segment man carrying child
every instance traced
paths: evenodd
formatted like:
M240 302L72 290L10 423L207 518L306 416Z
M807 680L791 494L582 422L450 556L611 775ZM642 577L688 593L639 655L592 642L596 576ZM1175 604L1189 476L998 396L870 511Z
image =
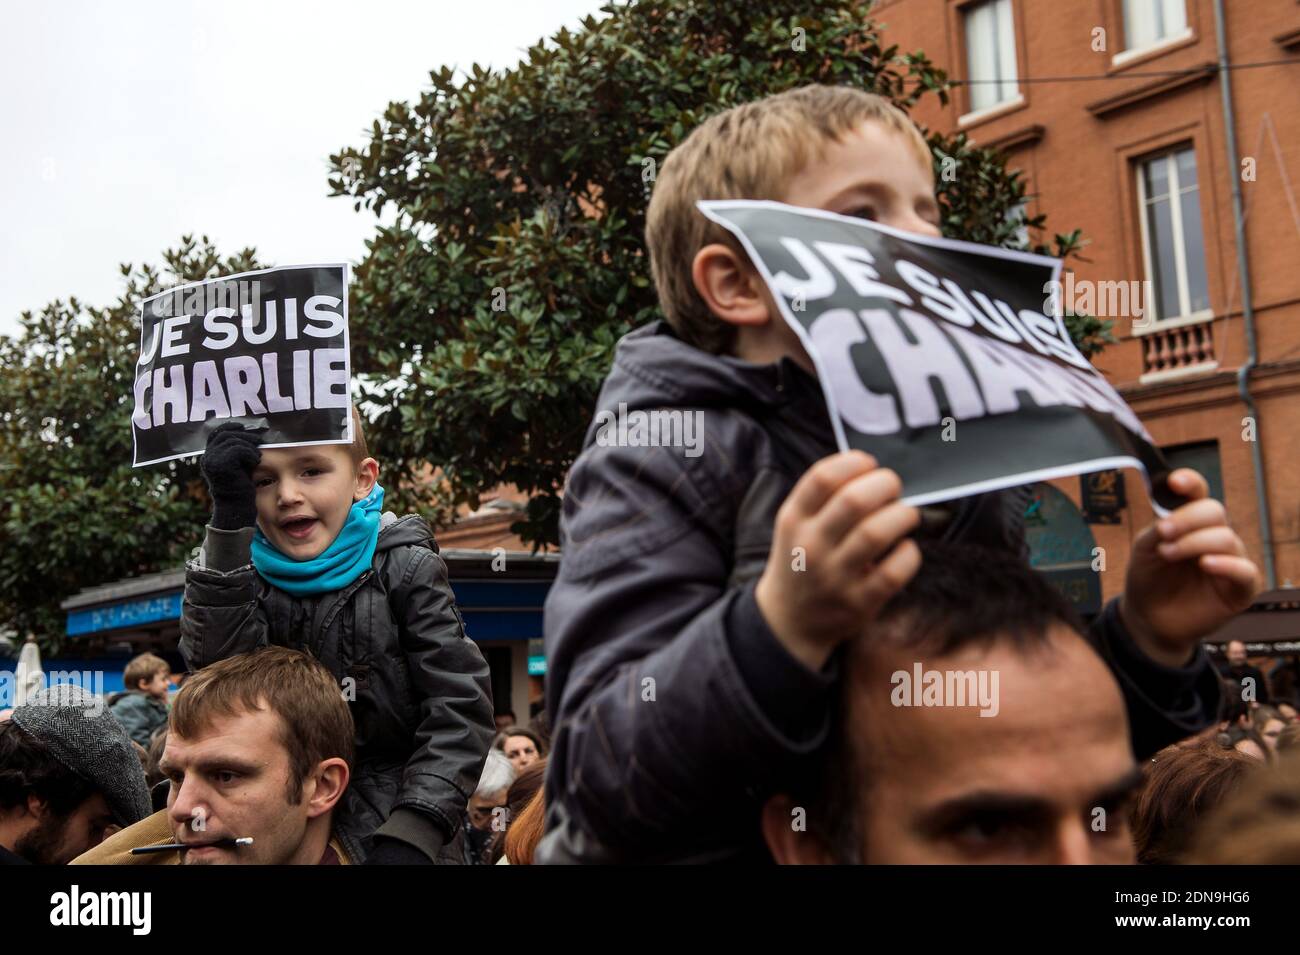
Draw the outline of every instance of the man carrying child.
M462 820L495 731L487 663L466 633L436 544L424 519L384 512L377 460L369 456L359 416L353 411L353 443L262 449L257 433L230 422L211 432L202 465L214 503L201 555L187 567L180 650L192 669L270 644L308 651L332 673L351 708L356 727L356 764L336 826L357 861L388 864L458 862Z
M827 408L809 357L738 242L695 208L704 199L767 199L869 219L920 235L940 235L931 153L908 117L882 98L849 87L809 86L730 109L704 122L663 162L647 215L647 245L665 319L625 336L598 401L598 413L671 409L703 417L703 453L597 441L594 424L568 477L561 525L563 562L545 607L548 708L555 731L546 792L548 818L538 861L709 861L770 858L759 834L762 799L798 776L829 739L844 644L871 629L877 613L919 572L923 541L974 542L1024 561L1024 491L983 494L922 510L902 504L899 477L863 452L838 453ZM1208 632L1248 604L1259 577L1218 504L1205 498L1198 475L1183 470L1171 476L1170 487L1191 502L1147 532L1135 548L1124 597L1110 603L1093 627L1092 639L1122 690L1138 758L1209 724L1217 705L1217 681L1202 679L1209 662L1187 635Z

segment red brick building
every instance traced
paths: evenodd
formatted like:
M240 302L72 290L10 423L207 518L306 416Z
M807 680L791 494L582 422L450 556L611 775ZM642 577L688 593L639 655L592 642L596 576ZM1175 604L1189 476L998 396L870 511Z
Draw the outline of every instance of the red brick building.
M1300 6L1295 0L1223 0L1223 26L1237 155L1230 159L1213 0L881 0L874 9L887 41L905 51L922 50L961 84L947 107L929 100L913 114L918 123L947 132L965 131L974 143L1001 147L1028 182L1028 214L1046 213L1050 232L1084 231L1083 258L1070 260L1076 290L1092 293L1095 304L1078 310L1113 319L1119 344L1108 346L1095 362L1126 398L1173 461L1205 472L1261 568L1273 561L1276 587L1300 582L1300 286ZM1090 536L1106 555L1099 586L1105 599L1121 591L1130 542L1153 517L1139 473L1123 472L1127 504L1109 524L1073 523L1073 529L1051 533L1041 563L1078 563ZM1240 188L1250 309L1245 308L1234 216L1233 183ZM1148 280L1144 310L1119 299L1132 285ZM1052 482L1075 506L1080 503L1082 481L1078 478ZM1248 368L1250 323L1258 340L1257 362ZM1261 520L1261 489L1270 521ZM1046 492L1063 512L1065 498Z

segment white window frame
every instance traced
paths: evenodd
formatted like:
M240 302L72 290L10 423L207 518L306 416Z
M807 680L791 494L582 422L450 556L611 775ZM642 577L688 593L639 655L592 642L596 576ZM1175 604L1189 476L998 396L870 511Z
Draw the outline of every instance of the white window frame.
M1029 206L1030 200L1028 196L1007 210L1005 217L1008 220L1018 220L1016 235L1017 241L1027 249L1031 240L1029 227L1026 222L1029 217Z
M1013 109L1024 104L1024 97L1019 85L1019 68L1014 5L1013 0L981 0L961 8L961 41L963 45L968 79L975 79L971 75L969 18L977 8L998 3L1005 3L1010 27L1010 60L1013 73L1011 78L992 84L981 83L981 85L995 85L1000 93L1004 87L1011 86L1013 91L1005 98L978 108L974 108L973 84L967 87L968 93L967 98L968 112L959 118L959 125L965 125Z
M1146 285L1146 311L1141 322L1133 321L1132 330L1133 335L1141 335L1206 321L1213 317L1213 308L1209 307L1195 312L1189 312L1190 299L1183 225L1181 213L1181 196L1185 190L1178 182L1176 155L1190 150L1196 160L1194 145L1187 144L1137 162L1134 172L1137 184L1139 220ZM1175 316L1158 315L1153 319L1149 313L1157 312L1157 301L1152 264L1148 216L1148 199L1146 192L1144 169L1148 164L1159 161L1166 162L1169 186L1168 199L1170 204L1171 228L1173 234L1175 277L1178 291L1180 314ZM1198 163L1197 186L1193 187L1198 193L1197 200L1200 204L1200 171ZM1202 234L1202 243L1208 253L1208 247ZM1205 226L1205 217L1202 211L1202 230Z
M1121 22L1124 34L1125 49L1112 56L1112 66L1117 66L1137 58L1146 56L1179 44L1194 35L1187 13L1186 0L1180 0L1183 4L1185 27L1178 33L1159 38L1142 46L1135 46L1129 34L1126 12L1129 4L1132 0L1121 0Z

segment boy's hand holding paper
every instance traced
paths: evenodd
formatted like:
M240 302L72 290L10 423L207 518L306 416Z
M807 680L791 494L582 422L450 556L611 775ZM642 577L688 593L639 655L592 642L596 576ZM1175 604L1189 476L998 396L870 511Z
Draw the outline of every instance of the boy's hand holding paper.
M1144 530L1134 541L1120 610L1124 624L1140 647L1155 660L1170 666L1184 666L1201 640L1249 606L1261 583L1258 568L1248 557L1244 543L1229 524L1223 504L1209 497L1209 488L1203 476L1189 469L1180 469L1170 474L1169 483L1174 492L1184 495L1190 500Z
M770 628L789 652L813 671L820 670L838 645L862 632L881 607L914 576L922 561L917 543L905 537L919 525L919 510L898 501L903 487L896 472L878 467L874 458L858 450L825 457L804 474L777 512L772 547L766 567L756 587L755 598Z

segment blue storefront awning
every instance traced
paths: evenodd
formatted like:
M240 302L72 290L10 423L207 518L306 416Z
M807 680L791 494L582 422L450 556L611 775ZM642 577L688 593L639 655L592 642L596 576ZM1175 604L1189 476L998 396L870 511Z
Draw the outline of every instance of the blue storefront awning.
M512 555L511 564L519 572L483 575L491 556L469 551L446 551L443 555L448 564L453 591L465 623L467 635L476 640L531 640L543 637L542 610L558 561L554 555ZM69 637L83 637L110 632L145 629L176 622L181 618L183 594L183 571L172 571L90 589L62 604L67 611L66 632Z
M66 631L68 636L79 636L109 630L140 626L180 618L183 590L103 607L96 607L68 612Z

